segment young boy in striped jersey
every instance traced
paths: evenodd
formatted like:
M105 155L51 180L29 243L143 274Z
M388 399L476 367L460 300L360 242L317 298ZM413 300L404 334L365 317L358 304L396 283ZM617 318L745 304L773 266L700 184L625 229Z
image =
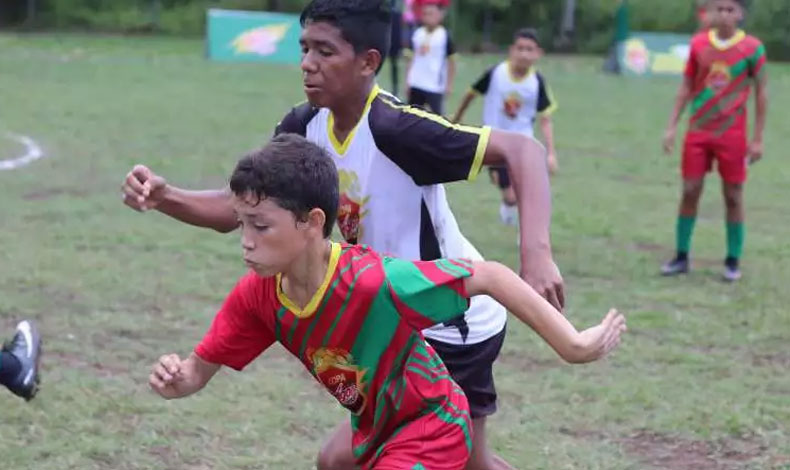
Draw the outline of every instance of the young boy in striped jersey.
M724 264L723 279L730 282L740 279L741 271L739 266L744 240L743 184L746 180L748 165L759 160L763 153L763 136L767 105L767 82L765 48L758 39L743 32L737 26L743 18L743 0L710 0L707 4L711 29L702 31L693 37L683 83L680 88L663 141L665 153L671 154L674 147L677 123L686 104L690 103L691 115L683 149L682 162L683 191L676 228L676 256L660 269L664 275L676 275L688 272L690 244L705 176L715 162L722 179L722 188L726 209L726 228L727 252ZM755 108L756 114L752 140L747 145L747 104L752 84L756 92Z
M301 360L310 373L351 413L352 441L356 463L364 470L463 470L471 450L472 434L468 402L420 330L464 314L470 296L486 294L492 296L542 336L567 362L582 363L599 359L615 347L625 329L624 317L611 310L600 324L580 333L555 309L513 272L496 263L446 259L412 262L381 255L364 246L331 243L328 238L338 211L338 171L326 151L296 134L280 134L265 147L240 160L229 181L240 226L243 257L251 271L240 280L219 311L206 335L187 359L165 354L155 365L149 379L151 387L165 399L180 398L201 390L222 365L240 370L276 341Z

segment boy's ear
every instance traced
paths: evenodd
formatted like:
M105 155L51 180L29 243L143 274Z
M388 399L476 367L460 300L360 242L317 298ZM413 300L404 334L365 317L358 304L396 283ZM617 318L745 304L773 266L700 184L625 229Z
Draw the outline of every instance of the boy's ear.
M379 67L383 60L383 58L378 50L370 49L359 55L362 63L362 73L367 76L375 75Z
M315 229L319 231L319 233L323 234L324 226L327 220L326 215L322 209L318 208L313 208L308 214L306 223L310 229Z

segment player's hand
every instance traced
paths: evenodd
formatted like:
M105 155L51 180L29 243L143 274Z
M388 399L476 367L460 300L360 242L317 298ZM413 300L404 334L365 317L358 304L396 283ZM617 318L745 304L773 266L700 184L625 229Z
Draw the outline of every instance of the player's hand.
M160 357L158 362L153 366L152 371L149 377L149 385L154 391L164 398L168 399L177 398L182 395L178 388L178 383L183 380L182 369L182 361L177 354L168 354Z
M528 262L522 262L521 275L522 279L534 289L558 310L562 312L565 304L564 287L564 281L558 268L552 259L550 255L541 254L533 256L528 254L526 258Z
M623 333L627 331L625 317L616 310L613 309L609 311L600 324L580 332L580 345L579 343L580 355L575 362L591 362L599 359L605 356L619 345Z
M148 167L141 165L137 165L127 174L122 187L124 204L138 211L144 211L156 208L164 199L167 187L167 183L165 179L151 171Z
M763 143L762 141L754 140L749 144L748 149L748 159L750 165L757 162L762 158L764 149Z
M547 164L548 162L548 168L550 175L555 175L557 172L559 168L557 159L555 154L551 152L548 156Z
M663 148L664 152L668 155L672 155L674 151L676 136L676 127L668 127L664 133L663 142Z

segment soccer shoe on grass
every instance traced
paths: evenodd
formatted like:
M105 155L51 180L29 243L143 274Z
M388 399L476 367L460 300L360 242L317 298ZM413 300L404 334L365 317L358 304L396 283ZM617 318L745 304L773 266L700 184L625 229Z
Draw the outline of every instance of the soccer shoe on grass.
M742 275L741 271L738 266L725 265L724 270L722 274L722 279L726 282L735 282L741 279Z
M37 328L32 322L26 320L17 324L16 333L12 339L3 346L2 350L16 357L20 364L20 371L17 376L7 387L12 393L29 401L38 393L39 379L39 365L41 341Z
M680 274L684 274L688 273L689 269L689 263L688 259L683 259L675 258L668 262L661 267L661 274L664 276L675 276Z

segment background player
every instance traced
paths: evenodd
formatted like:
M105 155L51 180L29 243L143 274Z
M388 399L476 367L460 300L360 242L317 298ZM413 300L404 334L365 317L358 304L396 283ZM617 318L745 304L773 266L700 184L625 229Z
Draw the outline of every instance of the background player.
M558 107L543 77L535 68L536 63L543 54L535 30L525 28L515 32L513 44L509 48L508 59L487 70L472 86L465 96L454 117L454 122L460 122L468 107L478 94L484 95L483 116L483 124L499 129L521 133L532 137L535 119L539 116L542 135L548 150L548 163L550 172L554 173L558 167L555 151L551 113ZM518 225L518 215L515 192L511 184L506 166L491 167L492 175L502 191L502 202L500 208L500 216L503 223L510 225Z
M673 151L678 120L687 103L691 102L691 115L683 149L682 162L683 189L676 229L676 257L661 267L663 275L675 275L688 272L690 244L705 176L715 162L722 179L722 188L726 209L726 226L727 252L723 277L727 281L736 281L742 276L739 265L744 239L743 184L746 180L748 164L758 161L763 155L763 141L767 104L767 84L765 48L757 38L746 34L737 27L743 16L743 2L738 0L711 0L709 13L712 29L694 35L683 82L680 87L663 141L664 151L670 155ZM747 103L752 83L756 90L754 134L747 146Z
M422 26L416 29L411 38L407 54L410 58L407 68L407 95L409 104L419 106L428 106L434 113L442 115L444 98L451 94L456 71L455 50L449 31L442 25L446 9L437 1L431 2L424 2L420 8L420 15Z
M354 457L362 469L397 470L415 469L462 470L468 458L472 442L467 401L431 347L426 344L419 330L464 314L470 295L491 294L526 324L532 327L567 361L577 363L595 361L617 346L626 326L623 316L611 310L600 324L580 333L555 309L506 267L497 263L444 260L413 262L383 257L365 247L335 244L328 241L338 209L338 175L333 162L321 148L294 134L281 134L263 149L240 160L230 180L234 209L240 221L242 253L251 272L242 278L225 301L201 343L185 361L174 355L164 355L154 367L148 382L163 398L180 398L199 391L223 365L240 370L276 341L299 359L309 371L351 414Z

